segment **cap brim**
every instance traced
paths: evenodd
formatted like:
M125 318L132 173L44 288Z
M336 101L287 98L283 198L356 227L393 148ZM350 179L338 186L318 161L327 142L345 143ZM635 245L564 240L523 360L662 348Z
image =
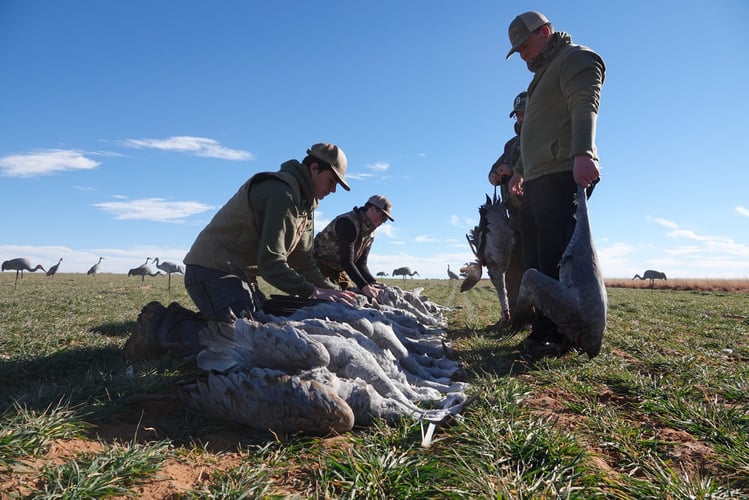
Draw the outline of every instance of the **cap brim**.
M384 211L383 212L386 216L391 222L394 222L394 219L388 212Z
M345 190L350 191L350 187L343 178L341 178L335 170L335 169L331 168L330 170L333 174L337 181Z

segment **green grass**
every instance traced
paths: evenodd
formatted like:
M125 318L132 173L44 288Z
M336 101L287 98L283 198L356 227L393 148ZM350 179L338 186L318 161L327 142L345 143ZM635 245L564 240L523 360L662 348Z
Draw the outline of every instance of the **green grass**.
M169 295L164 278L141 280L120 275L58 274L53 280L27 273L14 290L14 273L2 273L0 280L0 489L11 497L52 498L170 496L192 498L736 498L749 493L749 293L609 288L609 318L601 354L592 360L576 355L527 362L513 348L523 337L505 338L492 326L500 318L496 295L487 280L461 295L458 282L443 280L391 280L387 283L410 288L422 287L431 301L450 307L448 335L460 351L470 385L480 395L460 421L439 431L431 448L421 448L421 425L407 420L393 426L379 425L327 439L263 434L209 420L186 412L174 396L175 385L190 375L169 359L131 365L121 355L121 347L134 329L140 308L153 299L193 307L176 275Z

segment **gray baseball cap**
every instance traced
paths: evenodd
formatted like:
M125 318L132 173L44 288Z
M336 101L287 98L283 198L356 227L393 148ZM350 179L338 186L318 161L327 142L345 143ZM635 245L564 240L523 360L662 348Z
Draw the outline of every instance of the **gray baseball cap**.
M532 32L544 25L549 23L548 19L541 13L536 11L529 11L515 17L509 26L508 33L512 49L507 54L506 59L510 57L513 53L517 51L520 46L528 40Z
M391 214L392 207L392 203L385 197L381 195L373 195L368 199L368 203L373 205L382 210L385 215L390 221L395 221Z
M317 143L307 150L307 155L314 157L330 165L332 171L338 182L345 190L350 191L350 187L345 180L345 176L347 168L347 159L345 154L339 147L334 144L326 143Z

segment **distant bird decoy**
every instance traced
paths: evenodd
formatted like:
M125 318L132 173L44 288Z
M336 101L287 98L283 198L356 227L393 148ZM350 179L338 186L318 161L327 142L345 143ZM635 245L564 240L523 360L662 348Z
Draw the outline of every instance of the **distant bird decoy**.
M447 272L448 276L450 280L458 280L460 279L459 276L452 271L450 270L450 266L448 263Z
M377 272L376 276L381 277L385 277L389 275L387 273L383 271L378 271L380 272Z
M3 262L1 266L2 271L9 270L16 270L16 277L14 287L16 286L19 278L19 272L21 277L23 276L23 271L35 272L40 269L46 272L43 266L39 264L34 267L32 267L30 260L26 258L15 258Z
M94 277L97 273L102 260L105 258L100 256L98 262L94 265L87 271L87 275L94 275Z
M414 277L412 276L417 275L419 275L420 274L416 271L411 271L409 267L401 267L393 270L391 274L394 277L398 275L401 275L405 281L406 276Z
M142 281L143 283L146 275L151 276L157 276L161 274L161 271L154 272L149 266L148 268L148 262L152 259L149 257L147 257L146 261L141 265L128 271L128 276L141 276Z
M55 274L56 274L63 259L64 258L60 258L57 264L51 266L48 271L47 269L46 276L52 278L53 278Z
M654 286L654 279L660 279L667 280L666 274L655 270L646 270L641 277L638 273L631 279L633 280L637 279L644 280L650 280L650 288L652 289Z
M160 261L158 257L153 259L153 263L155 264L157 268L165 272L168 276L168 289L170 292L170 288L171 274L173 273L184 274L185 270L184 265L178 264L174 262L168 261Z

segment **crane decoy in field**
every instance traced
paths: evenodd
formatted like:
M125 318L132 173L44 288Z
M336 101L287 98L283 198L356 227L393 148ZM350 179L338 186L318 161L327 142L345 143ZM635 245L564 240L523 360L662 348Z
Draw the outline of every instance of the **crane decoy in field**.
M160 261L158 257L153 259L153 263L155 264L157 268L165 272L168 276L168 289L170 292L170 282L172 273L184 274L185 270L184 266L170 261Z
M452 271L450 270L450 266L448 263L447 272L448 276L450 280L459 280L459 276Z
M105 258L100 256L98 262L94 265L87 271L87 275L93 275L95 276L98 271L100 265L102 260Z
M419 275L420 274L416 271L411 271L409 267L401 267L393 270L391 274L394 277L398 275L402 276L405 281L406 276L414 277L412 276L417 275Z
M46 273L46 276L52 278L56 274L63 259L64 258L60 258L57 264L54 265L49 268Z
M143 283L146 275L151 276L157 276L161 274L161 271L154 272L148 265L148 262L152 259L149 257L147 257L146 261L141 265L128 271L128 276L141 276Z
M650 279L650 288L652 289L654 286L654 279L660 279L667 280L665 273L653 270L646 270L641 277L638 273L631 279L635 280L636 279L645 280Z
M22 278L24 271L34 272L40 269L46 272L43 266L40 264L32 267L30 260L26 258L15 258L8 260L4 261L1 266L2 271L9 270L16 270L16 277L14 285L14 289L17 284L19 277L19 272Z

